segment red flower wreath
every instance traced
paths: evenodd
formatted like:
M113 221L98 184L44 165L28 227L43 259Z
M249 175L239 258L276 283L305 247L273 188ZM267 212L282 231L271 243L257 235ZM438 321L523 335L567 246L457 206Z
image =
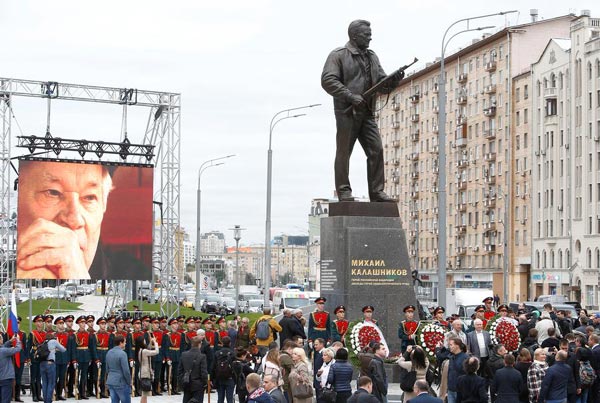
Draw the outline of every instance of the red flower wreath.
M493 344L503 344L509 352L513 352L517 351L520 344L520 336L517 327L512 323L506 320L495 320L490 327L490 332Z
M359 330L358 334L360 346L361 350L366 346L372 341L377 342L381 341L379 334L375 328L371 326L364 326Z

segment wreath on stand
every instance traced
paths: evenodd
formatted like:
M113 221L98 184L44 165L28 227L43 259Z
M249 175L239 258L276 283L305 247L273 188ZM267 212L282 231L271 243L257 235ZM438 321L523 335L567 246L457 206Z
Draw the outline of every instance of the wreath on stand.
M416 334L416 344L423 348L431 365L436 363L435 350L439 342L444 342L447 329L439 325L433 323L429 323L418 327Z
M355 321L350 323L345 336L345 344L348 350L349 356L349 361L356 367L360 367L360 361L357 355L360 353L372 342L387 344L381 331L378 326L369 322Z
M492 343L495 345L500 344L504 345L508 352L512 353L518 351L520 344L520 335L517 326L509 320L506 320L497 315L488 322L486 329L490 334Z

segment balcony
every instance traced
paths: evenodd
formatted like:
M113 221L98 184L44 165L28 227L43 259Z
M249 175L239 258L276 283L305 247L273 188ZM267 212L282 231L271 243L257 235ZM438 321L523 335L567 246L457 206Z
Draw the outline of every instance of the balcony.
M433 113L439 113L439 107L438 105L434 105L432 109Z
M487 85L484 89L485 94L492 94L496 93L496 84L489 84L491 85Z
M411 133L411 141L414 142L418 142L419 140L420 131L417 129L415 132Z
M430 190L431 193L438 193L438 187L434 185L434 186L431 187Z
M455 269L460 269L462 265L462 262L460 257L457 257L455 260Z
M485 252L488 253L495 253L496 249L496 245L494 244L485 244L484 247Z
M484 207L489 209L491 208L495 208L496 206L496 199L494 198L487 198L483 200L483 205Z
M397 166L398 165L400 164L400 159L396 158L392 159L391 162L392 164Z
M432 130L433 133L438 134L439 132L439 127L436 123L436 125L433 125Z
M465 255L467 251L467 248L463 246L458 246L460 247L456 247L455 250L457 255Z
M464 180L460 180L456 182L457 189L460 190L466 190L467 184L468 183Z
M466 224L460 224L455 227L456 235L460 235L466 233Z
M456 102L458 105L462 105L466 104L468 99L466 95L461 95L456 98Z
M456 125L458 126L462 125L466 125L467 121L467 119L466 115L459 115L456 121Z
M492 72L496 70L497 66L497 62L495 61L490 61L485 64L485 70L488 72Z
M439 152L439 146L436 144L431 147L430 152L433 154L438 154Z
M412 180L417 180L419 177L419 172L415 171L414 171L410 173L410 176Z
M419 122L419 114L412 114L411 117L411 122L415 123Z
M487 129L483 131L483 137L488 140L492 140L496 138L496 130L494 129Z
M496 153L494 152L491 152L484 154L484 160L487 162L492 162L496 160Z
M393 140L392 142L392 146L395 147L400 147L401 143L400 140Z
M488 174L484 176L484 181L487 185L488 184L492 185L496 183L496 178L495 174Z
M465 212L467 208L467 203L463 203L465 202L457 204L456 209L459 212Z
M555 87L544 88L544 98L556 98L557 96L557 88Z
M417 152L413 152L408 155L407 154L407 159L413 161L417 161L419 158L419 153Z
M457 161L456 164L457 167L463 169L467 167L469 163L470 162L466 159L461 159Z
M391 127L394 129L399 129L400 127L400 123L396 121L394 121L391 123Z
M494 117L496 114L496 107L494 106L491 107L483 109L483 112L484 116L489 117Z
M433 210L433 213L437 215L439 212L439 208L437 207L435 207L431 210Z
M410 98L411 103L418 103L420 98L420 94L418 93L411 95Z
M495 231L496 229L496 225L495 221L491 221L483 223L483 226L486 231Z
M468 78L468 74L466 73L462 73L458 75L457 80L459 83L463 83L467 82Z
M415 200L419 198L419 192L415 191L411 191L413 192L410 192L410 195L411 199Z
M391 108L395 111L398 111L400 108L400 104L396 102L392 102L391 104Z

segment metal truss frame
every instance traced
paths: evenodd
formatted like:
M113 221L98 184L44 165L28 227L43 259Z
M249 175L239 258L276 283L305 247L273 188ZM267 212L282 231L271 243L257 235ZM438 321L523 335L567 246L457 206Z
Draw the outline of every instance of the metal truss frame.
M175 263L179 252L175 245L176 233L180 227L180 172L181 94L175 93L124 88L109 87L7 78L0 78L0 274L0 300L9 301L14 275L11 271L11 262L14 261L15 251L11 244L10 214L11 164L11 149L12 101L14 97L30 97L44 99L75 101L143 107L149 108L149 116L142 146L156 146L154 152L157 157L155 174L155 190L154 199L163 206L162 218L159 226L154 225L154 235L153 256L158 256L160 278L163 290L169 297L177 295L178 285L168 280L175 274ZM109 311L122 306L127 302L129 292L119 292L107 300L106 309ZM163 298L161 302L161 313L169 316L178 310L178 304L173 308L171 298ZM9 307L8 303L0 303L0 323L5 323ZM145 162L146 155L139 155L140 162Z

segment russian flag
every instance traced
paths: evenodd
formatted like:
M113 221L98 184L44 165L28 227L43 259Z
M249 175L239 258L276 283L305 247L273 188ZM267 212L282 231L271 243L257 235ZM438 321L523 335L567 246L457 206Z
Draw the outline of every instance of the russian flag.
M8 318L8 324L7 329L9 338L11 338L18 333L18 319L16 303L15 291L14 288L11 294L11 307ZM15 354L15 360L17 367L20 367L20 352ZM16 340L13 344L13 346L16 345Z

